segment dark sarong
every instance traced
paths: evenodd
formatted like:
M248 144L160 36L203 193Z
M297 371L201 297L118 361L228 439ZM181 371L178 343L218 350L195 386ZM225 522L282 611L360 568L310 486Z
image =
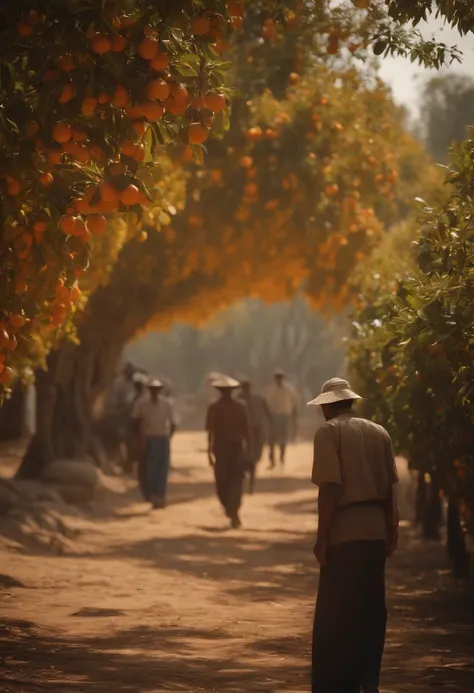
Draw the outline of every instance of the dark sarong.
M214 452L215 456L214 474L215 474L216 489L219 500L229 517L233 516L240 510L243 489L244 469L244 458L242 446L241 442L221 442L215 444Z
M352 541L330 548L327 555L328 565L321 569L313 633L312 672L312 693L361 693L377 693L385 638L386 621L385 590L385 568L386 546L384 541Z

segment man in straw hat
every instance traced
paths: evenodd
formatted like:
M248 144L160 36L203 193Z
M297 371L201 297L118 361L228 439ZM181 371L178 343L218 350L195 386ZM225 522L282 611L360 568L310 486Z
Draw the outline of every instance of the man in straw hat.
M283 369L277 368L274 372L274 382L268 389L266 393L266 400L271 416L270 447L269 453L270 469L275 468L275 446L278 446L280 451L280 463L284 466L285 460L286 448L289 440L295 437L297 425L297 413L298 399L294 389L285 379L285 375Z
M240 399L246 404L249 415L251 430L251 447L247 456L246 469L249 481L248 491L251 495L254 492L255 484L256 467L261 459L265 442L271 423L271 415L265 398L253 392L251 380L247 375L240 375L239 380L241 389L240 394Z
M141 453L145 460L144 476L141 481L145 498L152 503L154 508L165 508L170 458L170 441L176 429L176 425L174 413L170 404L161 394L163 385L158 379L151 379L148 385L150 396L137 401L133 416L137 423L137 429Z
M398 512L394 488L398 478L390 436L384 428L359 416L351 410L354 401L361 398L351 388L348 382L340 378L332 378L323 385L321 392L309 405L321 405L325 421L315 435L312 482L319 487L319 517L318 536L314 551L321 568L313 634L312 675L312 693L361 693L377 693L385 636L386 618L385 595L385 559L396 550L398 535Z
M246 405L233 397L233 392L239 388L239 382L227 376L219 376L211 383L220 393L219 400L209 405L207 413L206 428L208 435L208 453L210 463L214 468L217 495L233 528L238 528L241 524L239 513L241 504L244 474L244 459L251 446L251 437L249 417Z

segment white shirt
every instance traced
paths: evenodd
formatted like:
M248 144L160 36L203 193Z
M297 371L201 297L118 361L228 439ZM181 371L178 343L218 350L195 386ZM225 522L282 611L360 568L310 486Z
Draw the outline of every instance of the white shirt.
M272 414L283 415L291 415L297 406L297 396L292 386L284 382L281 387L280 387L275 384L269 387L266 393L266 400L269 408Z
M159 395L155 401L150 397L141 397L135 403L132 414L132 418L140 420L140 427L142 434L148 437L169 437L171 433L171 427L177 424L172 406L166 398Z

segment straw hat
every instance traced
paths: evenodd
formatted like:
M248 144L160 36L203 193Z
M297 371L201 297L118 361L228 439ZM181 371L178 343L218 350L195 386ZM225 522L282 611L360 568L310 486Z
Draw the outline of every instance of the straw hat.
M347 400L351 400L362 399L359 395L354 392L347 381L341 378L335 377L325 382L322 387L320 394L314 399L308 403L308 406L315 405L329 404Z
M155 378L151 378L148 383L148 387L153 388L161 388L163 387L163 383L159 380Z
M219 375L217 378L213 379L211 383L214 388L221 389L231 389L240 387L240 383L236 380L227 376L223 375Z

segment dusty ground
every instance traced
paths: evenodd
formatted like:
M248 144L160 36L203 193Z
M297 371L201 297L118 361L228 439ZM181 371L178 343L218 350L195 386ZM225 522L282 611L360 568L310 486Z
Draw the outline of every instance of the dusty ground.
M292 448L285 475L262 470L256 496L246 498L243 513L245 529L230 532L214 497L211 472L206 463L203 437L197 434L181 434L175 441L169 508L151 513L131 489L118 496L113 516L82 522L82 531L65 555L37 554L0 547L0 691L15 693L154 693L165 691L240 693L308 691L310 630L318 573L311 552L315 526L315 494L307 482L311 458L310 445L302 443ZM420 546L405 527L399 553L389 567L390 621L382 687L383 693L470 692L474 691L474 605L463 589L451 582L445 569L443 550L437 546ZM407 487L402 487L402 505L406 506Z

